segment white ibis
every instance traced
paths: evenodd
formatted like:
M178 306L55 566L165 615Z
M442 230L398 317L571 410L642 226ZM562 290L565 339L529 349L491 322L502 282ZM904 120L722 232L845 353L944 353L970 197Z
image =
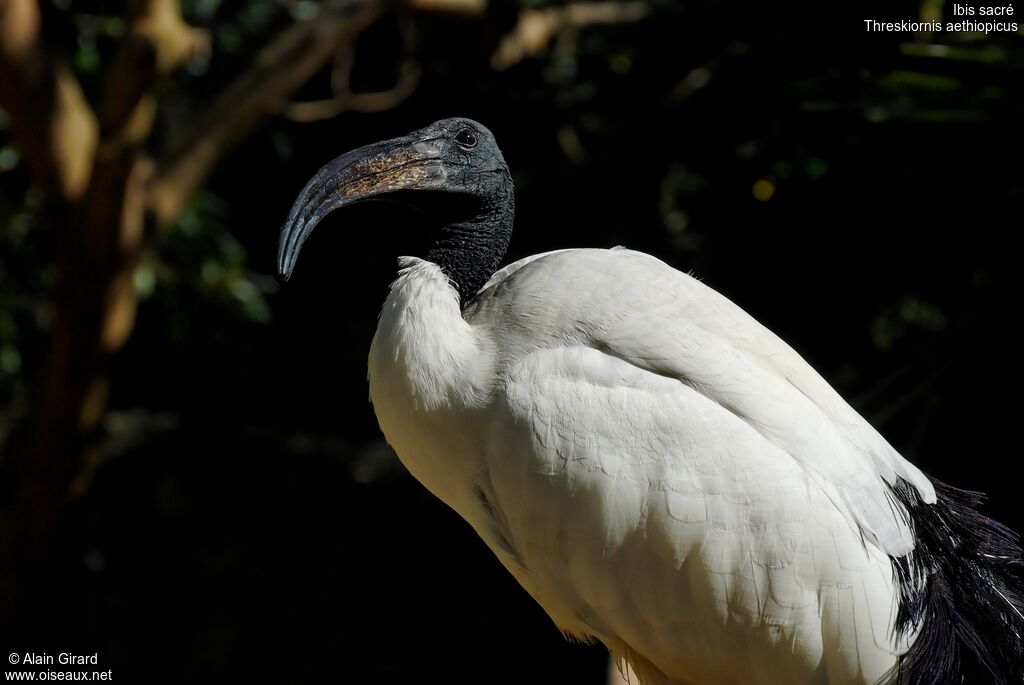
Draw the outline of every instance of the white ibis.
M348 152L323 167L301 192L282 230L278 271L287 280L307 236L328 211L385 194L424 209L423 230L434 231L433 247L420 258L402 256L369 353L370 394L381 429L411 474L463 517L566 635L601 642L634 670L643 685L726 683L732 684L1021 682L1024 658L1020 549L1015 534L976 511L979 496L932 481L903 457L838 395L793 349L718 292L649 255L625 249L574 249L539 254L498 269L511 235L515 200L509 170L489 130L474 121L456 118L439 121L415 133Z

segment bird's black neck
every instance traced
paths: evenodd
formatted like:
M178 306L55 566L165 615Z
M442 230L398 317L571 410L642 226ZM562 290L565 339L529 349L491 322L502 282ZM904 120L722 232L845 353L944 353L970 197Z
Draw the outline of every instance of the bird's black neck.
M458 291L461 305L465 305L491 277L497 269L507 249L511 236L514 217L514 197L510 190L499 197L491 198L481 203L479 212L470 219L448 223L440 229L440 236L427 254L427 259L438 264Z

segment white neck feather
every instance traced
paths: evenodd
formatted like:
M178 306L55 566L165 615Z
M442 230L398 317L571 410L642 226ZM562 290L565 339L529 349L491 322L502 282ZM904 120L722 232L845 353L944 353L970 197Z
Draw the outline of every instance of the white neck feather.
M436 263L404 256L399 261L400 271L384 304L369 355L368 372L371 400L385 436L412 474L438 496L450 504L457 493L445 492L447 484L456 480L452 475L453 469L477 470L476 463L453 464L460 455L467 459L480 452L452 442L466 438L456 428L457 417L485 405L490 394L494 354L486 334L463 320L458 293Z

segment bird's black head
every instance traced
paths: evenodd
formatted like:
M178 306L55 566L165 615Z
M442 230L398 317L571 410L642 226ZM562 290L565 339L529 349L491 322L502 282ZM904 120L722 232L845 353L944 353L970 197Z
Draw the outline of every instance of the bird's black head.
M318 223L330 212L349 203L385 198L420 208L437 234L425 257L439 264L459 291L462 302L473 296L495 271L507 247L511 234L514 211L513 187L508 168L492 134L483 125L465 118L450 118L436 122L409 135L359 148L344 154L326 165L308 182L296 200L281 231L278 258L278 274L284 281L290 277L302 245Z

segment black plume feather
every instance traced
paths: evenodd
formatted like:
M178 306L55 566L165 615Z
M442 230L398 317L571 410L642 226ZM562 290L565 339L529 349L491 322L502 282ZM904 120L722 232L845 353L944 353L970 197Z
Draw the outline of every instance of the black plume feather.
M915 488L901 479L891 488L893 497L907 511L917 541L914 551L903 557L890 557L900 593L895 635L902 637L917 631L917 637L899 665L899 682L920 685L959 683L990 683L1008 685L1024 682L1024 559L1017 534L977 510L984 497L981 493L957 489L932 479L938 497L935 505L924 504Z

